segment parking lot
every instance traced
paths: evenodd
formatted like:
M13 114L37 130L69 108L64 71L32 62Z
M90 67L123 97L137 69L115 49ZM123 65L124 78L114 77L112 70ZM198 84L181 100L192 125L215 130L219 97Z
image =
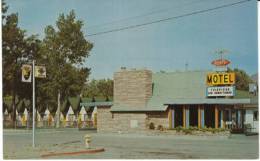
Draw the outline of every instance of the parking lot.
M253 136L237 135L231 135L230 137L210 136L190 136L186 135L182 136L172 135L173 136L155 135L150 136L143 134L101 134L94 131L79 131L76 129L62 129L58 130L52 129L46 129L44 130L37 130L36 135L36 147L32 149L32 135L30 130L3 130L3 155L5 159L31 159L42 158L41 155L60 152L72 152L85 150L84 142L83 138L85 134L90 134L92 138L91 144L92 148L103 148L106 150L100 153L49 157L42 159L63 159L67 158L92 159L142 159L146 158L161 159L195 159L199 158L220 159L254 159L259 157L258 146L258 135Z

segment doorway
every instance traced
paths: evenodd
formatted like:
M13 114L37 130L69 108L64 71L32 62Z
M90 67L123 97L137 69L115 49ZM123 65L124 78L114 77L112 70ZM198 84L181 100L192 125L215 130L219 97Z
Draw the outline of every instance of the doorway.
M204 115L205 119L205 126L208 127L214 128L215 126L215 116L214 105L205 105L204 112L205 110L205 117Z
M183 107L181 106L175 106L174 111L175 109L174 116L174 122L175 128L179 126L183 126Z
M189 108L190 112L190 120L189 118L190 122L190 126L197 127L198 127L198 106L194 105L190 105L189 107L191 108Z

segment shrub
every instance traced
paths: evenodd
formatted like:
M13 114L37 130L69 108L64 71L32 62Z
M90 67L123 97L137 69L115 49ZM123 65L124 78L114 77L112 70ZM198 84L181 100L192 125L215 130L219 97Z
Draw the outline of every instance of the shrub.
M192 134L192 130L190 129L183 129L183 132L186 134Z
M181 128L183 127L179 126L175 128L177 132L179 132L183 129Z
M158 125L157 128L157 130L163 131L163 126L162 125Z
M152 121L149 125L149 129L150 129L154 130L155 128L155 126L153 122Z
M198 127L194 126L190 126L189 129L192 130L197 131L198 129Z

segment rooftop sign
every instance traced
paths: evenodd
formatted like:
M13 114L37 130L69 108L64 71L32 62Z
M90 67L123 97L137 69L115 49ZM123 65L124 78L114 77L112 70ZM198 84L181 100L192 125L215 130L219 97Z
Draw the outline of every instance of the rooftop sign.
M212 61L211 65L212 64L216 66L225 66L231 63L229 62L231 61L229 61L225 59L219 59Z
M206 81L208 86L224 85L231 85L235 84L235 73L209 73L208 75L207 73L207 77Z

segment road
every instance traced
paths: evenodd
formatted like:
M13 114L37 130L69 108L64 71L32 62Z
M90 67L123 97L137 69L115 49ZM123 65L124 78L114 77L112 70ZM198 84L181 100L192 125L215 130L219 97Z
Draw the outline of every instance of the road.
M94 131L79 131L76 129L63 129L59 130L49 129L50 130L37 130L36 135L36 148L32 149L31 131L25 130L3 130L3 144L4 142L3 150L5 159L34 159L41 158L41 155L53 152L71 152L84 150L84 142L83 138L85 134L90 134L92 138L91 146L94 148L105 148L105 152L102 152L94 154L88 154L65 156L59 156L44 158L42 159L66 159L70 158L79 159L154 159L199 159L197 158L206 159L255 159L259 157L258 140L258 136L231 135L231 137L209 136L178 136L174 135L170 136L149 136L142 134L101 134Z

